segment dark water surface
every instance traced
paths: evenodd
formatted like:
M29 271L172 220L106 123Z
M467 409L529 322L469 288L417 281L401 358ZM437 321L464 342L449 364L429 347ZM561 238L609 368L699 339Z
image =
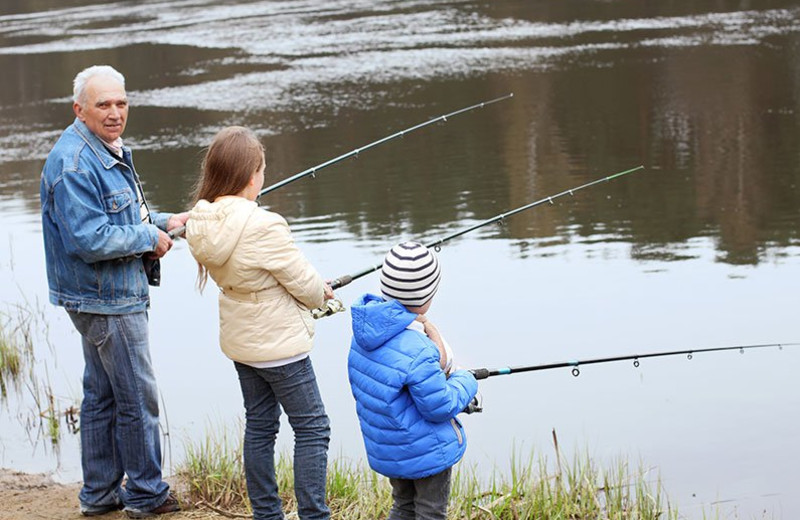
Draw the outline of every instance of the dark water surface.
M432 1L163 1L110 3L5 0L0 8L0 242L2 304L40 308L49 347L37 352L39 364L64 402L80 400L80 343L63 312L47 304L38 199L39 172L49 148L71 119L71 80L82 67L111 63L125 74L132 107L126 135L149 198L161 210L186 208L204 146L220 127L238 123L255 129L268 149L268 184L431 117L513 92L514 98L425 128L266 195L261 201L287 217L303 250L325 276L333 278L378 263L386 249L403 238L429 241L540 198L640 164L647 170L588 189L459 238L441 249L445 277L431 315L455 349L457 362L468 367L522 365L665 350L799 341L796 315L800 269L800 7L790 1ZM648 360L635 369L627 363L586 366L576 380L564 369L482 381L485 412L465 419L470 445L464 463L505 472L513 451L554 457L550 439L554 428L563 447L607 463L623 458L662 485L687 519L720 509L722 518L798 518L800 474L800 348L776 349ZM216 294L194 292L194 260L180 241L164 262L164 286L152 292L152 350L167 417L173 462L179 461L184 439L201 439L207 428L236 427L243 414L235 372L216 346ZM320 321L313 357L334 429L332 453L360 460L363 452L345 372L349 314ZM1 420L0 465L31 471L55 471L62 480L80 479L76 439L65 437L58 459L24 432L25 399L12 397ZM338 292L346 304L378 283L372 274ZM285 426L282 446L292 441Z

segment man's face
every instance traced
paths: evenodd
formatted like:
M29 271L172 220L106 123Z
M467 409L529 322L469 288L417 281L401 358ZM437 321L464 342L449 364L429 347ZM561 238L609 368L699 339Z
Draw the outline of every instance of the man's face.
M124 131L127 119L128 109L128 103L126 93L123 86L112 78L104 76L95 76L88 81L85 88L85 97L83 104L74 103L73 108L76 115L97 137L109 143L113 143Z

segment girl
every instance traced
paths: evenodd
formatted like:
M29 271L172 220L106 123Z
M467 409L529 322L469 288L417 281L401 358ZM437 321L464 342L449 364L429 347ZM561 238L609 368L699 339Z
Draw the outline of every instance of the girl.
M327 457L330 429L309 356L314 334L314 321L309 311L333 296L332 290L295 245L286 221L280 215L259 208L255 201L264 183L265 157L263 146L249 129L229 126L215 136L205 156L192 210L186 228L186 238L192 254L198 263L198 289L202 292L209 274L219 287L220 346L225 355L234 361L241 387L246 413L244 460L248 492L255 520L283 519L275 475L274 447L282 407L295 434L294 460L295 490L301 520L329 519L330 515L325 499Z

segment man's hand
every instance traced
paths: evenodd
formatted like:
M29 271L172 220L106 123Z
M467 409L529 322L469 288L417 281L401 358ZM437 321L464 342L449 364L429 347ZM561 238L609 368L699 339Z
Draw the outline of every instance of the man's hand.
M154 252L147 255L151 258L155 259L163 257L171 248L173 245L173 241L166 232L159 229L158 232L158 242L156 248Z

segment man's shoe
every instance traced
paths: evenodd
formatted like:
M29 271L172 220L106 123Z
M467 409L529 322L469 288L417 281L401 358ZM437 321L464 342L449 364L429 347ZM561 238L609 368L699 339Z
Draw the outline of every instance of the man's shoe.
M105 515L106 514L120 510L125 506L121 503L112 503L114 504L96 505L81 505L80 508L81 514L88 517Z
M164 514L176 512L181 510L180 504L175 496L170 492L164 502L160 506L148 511L144 511L126 508L125 512L126 512L128 518L139 519L146 518L150 518Z

